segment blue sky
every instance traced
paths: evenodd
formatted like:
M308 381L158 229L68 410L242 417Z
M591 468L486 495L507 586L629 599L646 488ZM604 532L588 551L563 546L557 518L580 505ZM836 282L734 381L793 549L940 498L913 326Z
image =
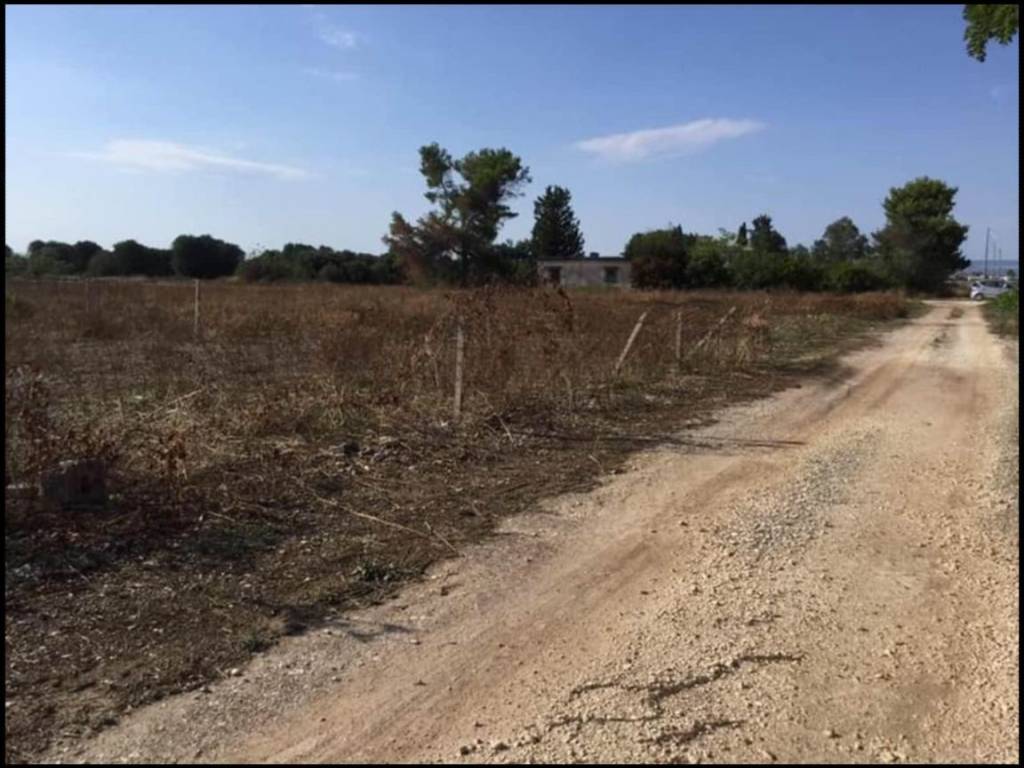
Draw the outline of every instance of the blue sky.
M981 259L987 225L992 227L1006 259L1018 259L1019 44L992 46L984 64L965 55L961 6L846 7L427 6L6 7L6 241L20 252L31 239L94 240L105 246L129 237L164 246L180 233L210 233L252 249L298 241L379 252L392 210L413 218L427 209L416 149L434 140L457 155L485 146L505 146L522 156L534 178L501 237L526 237L532 224L532 201L548 183L569 186L589 250L618 254L631 233L672 223L710 235L767 211L790 243L811 243L830 221L847 214L866 232L882 225L881 202L889 188L923 174L959 186L957 217L972 228L964 253Z

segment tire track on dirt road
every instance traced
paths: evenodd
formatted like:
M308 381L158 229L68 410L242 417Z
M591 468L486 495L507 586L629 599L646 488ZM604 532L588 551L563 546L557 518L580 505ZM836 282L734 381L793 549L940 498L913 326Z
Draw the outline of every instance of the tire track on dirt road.
M52 754L64 760L371 761L799 761L803 762L1016 761L1018 754L1018 630L1015 446L1017 367L1016 356L988 332L976 306L951 319L949 302L933 302L930 312L845 360L848 375L840 382L818 382L727 411L714 426L686 435L706 444L702 452L665 445L638 456L632 469L592 492L553 499L546 510L509 520L502 535L447 563L391 603L347 616L344 624L283 642L239 677L211 686L211 693L181 697L140 710L77 751ZM358 639L366 626L380 629L372 643Z

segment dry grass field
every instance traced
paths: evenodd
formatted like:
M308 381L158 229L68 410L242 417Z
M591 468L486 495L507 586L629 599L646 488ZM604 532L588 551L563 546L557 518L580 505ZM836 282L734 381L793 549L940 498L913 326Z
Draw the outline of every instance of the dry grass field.
M908 315L908 302L896 294L657 293L507 289L465 292L392 287L202 284L198 335L194 335L193 284L95 281L8 281L5 319L5 678L7 759L25 761L59 733L85 734L103 728L128 709L221 676L270 644L360 602L383 600L398 584L491 531L497 521L557 492L588 487L634 452L709 418L721 404L767 394L809 375L827 375L838 351L865 338L866 331ZM99 457L108 468L110 501L100 509L53 509L31 493L42 471L60 460ZM462 413L454 418L456 326L460 321L465 333ZM615 365L636 322L648 313L621 370Z

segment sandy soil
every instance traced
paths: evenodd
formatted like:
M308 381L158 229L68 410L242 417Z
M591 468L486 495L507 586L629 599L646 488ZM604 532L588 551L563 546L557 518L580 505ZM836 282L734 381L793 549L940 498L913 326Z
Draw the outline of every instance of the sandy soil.
M720 422L645 453L594 492L554 499L542 510L510 520L499 536L449 561L384 605L346 616L331 626L291 639L207 689L140 709L88 743L57 741L46 759L65 761L315 761L460 762L587 761L1018 762L1018 364L1015 344L991 336L977 307L961 302L933 302L930 313L885 336L883 345L847 356L842 375L723 412Z

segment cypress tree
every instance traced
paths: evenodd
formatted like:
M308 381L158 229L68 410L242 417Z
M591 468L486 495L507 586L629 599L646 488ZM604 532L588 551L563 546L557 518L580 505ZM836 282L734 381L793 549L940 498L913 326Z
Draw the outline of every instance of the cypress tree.
M584 258L584 241L579 228L579 222L571 207L571 195L568 189L557 186L548 186L543 194L535 202L535 221L531 239L533 252L538 259L563 259Z

